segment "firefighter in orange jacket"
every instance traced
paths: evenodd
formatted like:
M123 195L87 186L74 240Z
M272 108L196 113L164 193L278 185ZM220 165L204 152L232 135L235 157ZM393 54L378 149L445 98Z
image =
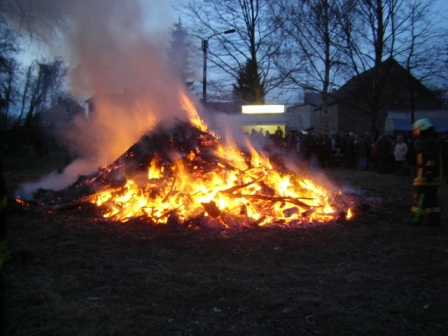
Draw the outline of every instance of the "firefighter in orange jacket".
M413 130L414 134L420 137L420 147L417 156L417 172L412 185L416 187L413 203L411 210L415 215L410 224L418 225L422 224L426 214L427 218L427 224L430 226L441 226L441 213L438 200L437 191L438 187L444 184L442 154L440 146L437 140L435 128L429 120L425 118L416 121L413 125Z

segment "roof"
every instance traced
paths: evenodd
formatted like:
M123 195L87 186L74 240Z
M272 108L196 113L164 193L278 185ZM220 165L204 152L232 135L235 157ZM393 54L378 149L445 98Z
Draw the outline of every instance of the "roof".
M322 93L318 92L305 92L304 97L304 105L318 105L322 104Z
M338 89L330 93L329 92L327 104L330 105L335 104L342 101L347 102L351 99L353 95L357 95L361 94L358 92L363 85L368 85L362 83L371 82L373 79L374 73L376 69L373 67L356 75L351 78L343 85ZM404 69L394 58L390 57L381 63L379 69L378 69L380 77L384 77L390 70L392 68ZM389 81L393 81L393 78L389 78Z
M420 81L413 76L399 63L392 57L390 57L381 63L378 69L373 67L351 78L343 85L339 89L328 94L327 106L342 102L354 105L359 107L360 102L366 102L369 100L367 96L373 93L370 91L364 93L363 88L369 87L373 85L374 75L375 71L378 71L378 75L380 79L379 85L379 89L383 99L392 100L396 98L397 93L408 88L410 84L409 81L412 81L415 91L418 92L420 99L435 99L440 101L440 107L442 102L435 96L433 92Z

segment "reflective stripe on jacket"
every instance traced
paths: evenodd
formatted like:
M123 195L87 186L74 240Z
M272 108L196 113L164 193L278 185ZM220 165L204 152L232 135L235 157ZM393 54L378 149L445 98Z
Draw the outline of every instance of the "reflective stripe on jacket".
M443 174L443 166L442 155L439 143L437 141L434 137L430 137L423 139L419 153L417 155L417 173L413 183L414 186L439 186L444 184L445 180Z

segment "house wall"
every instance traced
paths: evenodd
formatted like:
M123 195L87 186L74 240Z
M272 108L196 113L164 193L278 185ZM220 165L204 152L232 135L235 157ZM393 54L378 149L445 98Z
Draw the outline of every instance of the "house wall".
M296 105L298 106L289 107L287 110L287 114L291 116L289 120L294 121L295 120L300 121L300 125L298 124L294 125L296 130L302 130L310 128L315 126L315 118L313 109L315 108L315 105Z
M322 132L323 130L323 114L322 109L319 109L314 112L314 130L317 132Z
M335 132L339 130L339 124L340 120L339 113L339 106L335 104L336 105L329 106L327 111L328 115L328 130L331 132Z
M368 115L353 108L344 104L340 104L339 119L339 131L352 132L356 134L365 134L366 132L371 130L371 123L370 119Z
M295 130L299 131L304 129L301 120L301 116L287 113L271 114L236 114L232 115L212 113L207 117L207 123L211 130L219 134L226 134L226 128L230 127L234 131L237 129L250 133L253 128L257 131L263 130L263 133L268 130L272 135L279 126L285 135L289 130ZM225 115L225 121L221 118Z
M331 100L329 104L329 128L332 129L333 125L330 121L334 113L339 116L338 124L337 130L351 131L361 133L374 128L381 134L384 130L388 110L409 110L413 108L417 110L431 110L443 108L443 102L430 90L414 77L410 76L408 71L391 58L382 63L379 73L380 80L379 91L381 95L378 104L378 109L375 120L375 125L371 125L371 106L367 103L375 100L373 98L374 91L367 89L372 82L374 74L373 69L368 70L361 74L352 78L345 84L331 95ZM316 120L315 122L317 130L322 128L322 121L321 108L315 110ZM334 106L339 106L336 112L331 112ZM414 104L412 104L412 98L414 98Z
M350 105L340 102L339 103L333 104L327 107L328 119L328 131L341 131L354 132L361 135L367 131L371 131L371 117L364 112ZM387 115L389 106L409 106L409 98L407 101L404 92L403 95L399 95L382 109L377 112L375 128L380 133L384 132ZM323 130L322 119L322 109L319 108L314 111L315 117L315 130L319 132ZM423 100L422 98L416 106L427 106L427 109L436 108L441 105L437 101L429 99ZM362 103L364 110L368 110L369 107Z
M327 132L335 132L339 130L339 107L336 103L327 107ZM324 132L324 124L323 126L324 117L322 109L317 109L313 111L314 117L314 125L315 131L320 132Z

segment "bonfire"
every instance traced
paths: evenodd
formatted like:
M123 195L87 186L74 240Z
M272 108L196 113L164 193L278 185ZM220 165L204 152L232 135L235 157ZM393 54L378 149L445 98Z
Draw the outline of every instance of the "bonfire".
M355 207L352 200L336 188L319 185L302 165L280 149L269 147L257 148L247 137L244 144L226 142L209 130L189 101L185 99L184 104L187 114L185 120L177 119L173 126L162 122L144 135L112 164L101 168L94 174L79 177L76 182L62 190L56 191L39 189L33 194L36 204L52 210L67 209L90 203L101 218L125 223L136 218L154 224L186 225L195 227L212 226L231 228L269 226L273 225L290 227L306 224L325 223L349 219Z

